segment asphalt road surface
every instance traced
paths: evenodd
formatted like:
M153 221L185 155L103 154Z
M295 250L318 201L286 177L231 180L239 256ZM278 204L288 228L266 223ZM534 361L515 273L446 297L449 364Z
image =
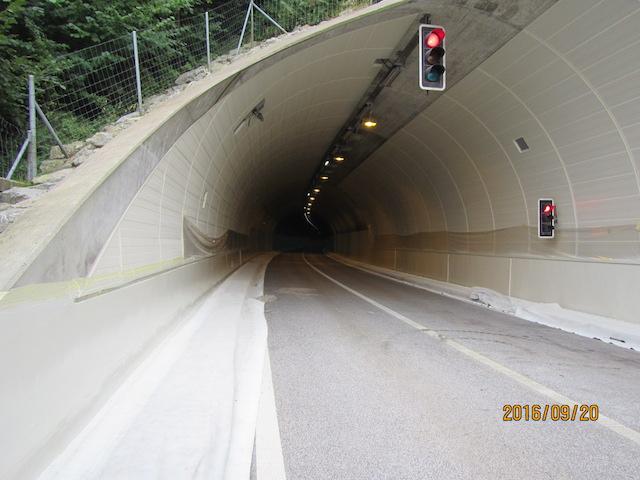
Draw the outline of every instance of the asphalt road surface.
M288 480L309 479L373 480L382 479L640 479L640 352L635 352L509 316L375 276L320 255L282 254L272 261L265 276L266 312L269 330L269 350L284 462ZM504 404L549 406L566 401L599 406L599 421L551 421L551 409L546 421L503 421Z

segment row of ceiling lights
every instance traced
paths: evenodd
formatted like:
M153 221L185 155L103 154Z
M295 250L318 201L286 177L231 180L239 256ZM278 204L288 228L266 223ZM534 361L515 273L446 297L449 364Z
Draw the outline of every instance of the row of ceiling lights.
M367 98L361 108L344 128L330 150L329 158L324 159L312 181L310 189L306 194L304 213L308 222L312 224L308 217L317 201L321 192L320 184L329 180L329 173L336 166L345 161L341 146L348 141L348 135L356 133L360 126L370 130L377 126L377 122L372 112L374 100L385 87L389 87L398 76L415 44L415 38L412 34L405 46L398 49L392 58L377 59L375 63L385 66L383 74L375 79L368 92ZM424 47L429 49L429 56L426 60L428 64L432 66L425 80L431 82L442 81L442 88L434 88L434 84L427 89L444 90L444 77L435 77L436 73L444 74L444 60L440 66L438 62L437 54L444 55L444 45L445 29L431 25L431 17L428 13L419 22L433 28L429 29L420 28L420 35L424 33L428 34L424 39Z
M315 202L318 198L321 191L320 184L329 180L329 171L334 165L338 165L346 160L345 156L341 154L339 146L336 146L333 150L335 152L331 159L326 159L321 167L318 176L317 174L311 188L306 195L306 203L304 207L304 215L310 215ZM369 110L366 116L362 118L361 125L367 129L371 129L377 127L377 122L374 116L373 117L371 106L369 106ZM332 159L334 163L332 164Z

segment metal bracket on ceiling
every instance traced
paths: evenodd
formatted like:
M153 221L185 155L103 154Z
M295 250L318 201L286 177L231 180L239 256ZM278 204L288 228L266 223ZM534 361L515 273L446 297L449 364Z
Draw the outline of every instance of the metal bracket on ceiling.
M235 128L233 134L235 135L245 126L250 126L252 118L256 118L262 122L264 121L264 116L262 112L265 104L265 99L262 99L239 123Z

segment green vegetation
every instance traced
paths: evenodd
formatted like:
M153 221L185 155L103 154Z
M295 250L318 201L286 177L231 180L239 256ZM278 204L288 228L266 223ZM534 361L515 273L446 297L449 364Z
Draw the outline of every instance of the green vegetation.
M3 0L0 15L0 84L3 94L0 98L0 117L15 123L23 123L27 74L35 74L39 92L47 92L47 99L39 99L41 103L53 103L68 92L76 91L78 96L67 100L74 109L88 111L116 108L112 100L122 96L120 92L113 92L109 95L97 95L95 91L81 91L86 85L100 81L90 72L99 72L102 78L116 78L123 68L131 65L131 50L126 41L116 42L133 30L149 30L148 40L159 53L176 49L175 31L180 30L181 20L212 7L214 0L93 0L89 2L81 0ZM72 84L67 83L72 72L83 72L79 77L73 75ZM105 43L106 48L100 49L93 46ZM113 44L115 54L109 51L109 43ZM81 53L91 46L93 51ZM189 43L189 39L184 37L183 44ZM79 51L78 55L64 55Z
M133 48L130 32L137 30L143 93L144 98L160 92L172 85L177 76L206 62L204 11L210 11L210 38L213 57L228 53L237 43L249 0L0 0L0 131L0 176L5 172L19 142L13 124L26 131L27 75L35 76L37 100L64 143L86 138L108 123L135 109L137 105L133 64ZM288 30L304 24L314 24L338 14L343 9L370 2L362 0L258 0L257 2ZM254 39L259 42L280 32L260 15L255 14ZM45 129L38 127L38 149L40 158L47 155L51 139Z

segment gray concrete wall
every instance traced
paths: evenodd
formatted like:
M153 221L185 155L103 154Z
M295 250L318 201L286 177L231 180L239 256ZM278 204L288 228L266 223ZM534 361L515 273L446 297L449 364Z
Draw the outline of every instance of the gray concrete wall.
M0 312L1 347L0 352L0 416L0 443L3 452L0 458L0 478L33 478L81 429L146 352L156 344L189 313L200 297L239 265L239 257L221 255L187 264L116 289L82 297L77 297L77 285L74 281L41 286L30 286L14 289L1 299Z

